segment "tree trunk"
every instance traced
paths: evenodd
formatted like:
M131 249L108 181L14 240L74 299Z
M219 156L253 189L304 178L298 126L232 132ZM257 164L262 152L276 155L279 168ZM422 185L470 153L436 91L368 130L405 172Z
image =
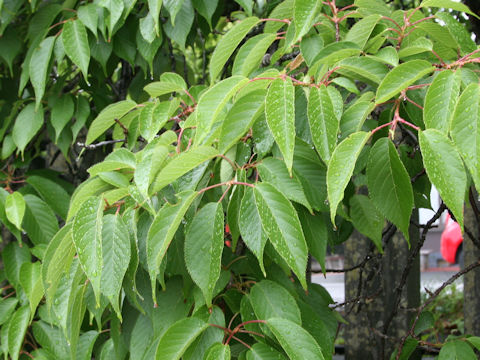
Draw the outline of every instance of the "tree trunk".
M387 243L383 257L379 260L373 259L369 261L365 267L345 273L345 300L358 298L362 299L352 304L347 304L345 308L347 324L345 328L345 360L388 359L398 345L392 338L401 338L409 329L411 322L411 314L401 309L397 310L387 330L388 339L381 335L385 325L394 310L396 303L395 293L408 259L410 252L415 246L419 239L419 233L417 228L412 226L410 230L410 250L404 236L398 231ZM401 294L400 308L410 308L419 306L420 300L420 270L419 257L416 256ZM355 231L351 237L345 244L345 268L360 264L367 254L372 241ZM418 212L414 211L412 218L418 220ZM413 355L412 359L417 359L419 355Z
M477 268L464 275L464 319L465 333L471 335L480 336L480 268ZM480 259L480 251L469 238L467 234L464 234L463 250L464 252L464 264L467 266ZM471 206L466 206L465 211L465 228L469 230L476 239L479 239L479 225L474 212ZM478 205L478 201L476 201L477 207Z

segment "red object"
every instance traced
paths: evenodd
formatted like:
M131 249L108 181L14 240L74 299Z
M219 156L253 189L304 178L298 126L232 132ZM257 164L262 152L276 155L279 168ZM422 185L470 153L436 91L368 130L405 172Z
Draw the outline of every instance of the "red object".
M228 234L230 234L230 229L228 224L226 224L225 227L225 232Z
M225 243L226 246L230 248L231 248L231 241L230 240L226 240Z
M447 214L445 227L442 233L441 238L441 253L443 258L448 262L453 264L456 263L456 257L459 246L462 244L463 240L460 227L457 223L450 218L450 214Z

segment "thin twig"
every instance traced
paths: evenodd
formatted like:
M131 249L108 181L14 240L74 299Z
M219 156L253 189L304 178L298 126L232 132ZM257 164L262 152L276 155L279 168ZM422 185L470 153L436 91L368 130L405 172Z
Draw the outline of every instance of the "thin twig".
M102 141L98 143L90 144L87 145L87 144L81 142L77 142L77 146L84 148L88 150L93 150L99 147L105 146L106 145L110 145L112 144L125 142L128 140L124 139L116 139L114 140L110 140Z

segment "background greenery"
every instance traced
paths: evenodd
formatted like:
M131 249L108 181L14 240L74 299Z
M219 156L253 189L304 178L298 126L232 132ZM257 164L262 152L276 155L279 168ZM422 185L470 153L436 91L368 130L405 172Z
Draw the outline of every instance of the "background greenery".
M464 199L479 186L480 92L478 73L479 49L471 34L478 29L477 3L471 2L473 12L463 4L448 0L403 1L359 0L330 1L304 0L270 1L160 0L36 1L0 0L0 139L2 164L0 196L1 248L0 352L7 358L64 359L230 359L331 359L339 327L344 321L327 291L308 280L307 257L314 256L325 271L326 248L345 242L355 230L370 238L380 257L397 228L408 240L412 210L430 206L429 197L432 182L438 189L447 208L463 227ZM394 340L399 358L408 358L418 345L441 349L440 358L474 359L479 337L448 338L433 342L421 332L435 325L435 316L419 307L410 330ZM413 257L418 256L421 243L414 245Z

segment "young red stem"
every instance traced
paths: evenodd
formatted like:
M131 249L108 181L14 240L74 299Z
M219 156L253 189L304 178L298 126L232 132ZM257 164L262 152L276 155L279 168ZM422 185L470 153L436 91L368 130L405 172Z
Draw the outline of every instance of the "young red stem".
M391 125L392 123L393 122L389 122L385 124L383 124L379 126L373 130L372 131L372 135L376 132L382 129L383 128L384 128Z
M230 329L232 324L234 320L240 313L237 312L237 314L236 312L230 320L228 325L228 329Z
M339 8L339 12L342 12L347 10L358 5L352 4L350 4L352 5L348 5L340 9Z
M234 339L246 347L246 348L251 349L251 346L245 343L245 342L238 338L232 335L233 340Z
M393 23L397 28L401 30L402 28L395 20L387 16L382 16L381 20L382 19L387 20Z
M475 54L480 52L480 49L478 49L466 55L459 59L459 61L463 61L470 57L471 56Z
M429 16L425 18L418 20L410 24L410 26L415 26L415 25L427 20L434 19L437 17L433 15L431 16Z
M265 325L266 321L264 320L251 320L242 323L238 325L231 331L230 335L225 343L227 346L234 335L236 333L243 327L248 324L253 323L264 323Z
M254 186L253 184L242 182L230 181L226 181L228 182L224 182L216 184L211 185L200 190L199 191L198 193L200 194L206 191L210 190L214 188L220 187L226 185L231 185L229 186L236 185L241 185L248 186L253 188Z
M414 9L408 17L407 20L409 23L411 19L415 13L419 10L420 10L420 7L418 7Z
M181 150L181 140L183 133L185 129L185 128L181 127L183 128L180 128L179 134L177 140L176 153L179 154L180 154Z
M192 101L195 106L196 102L194 98L190 93L188 90L184 90L184 91L186 94Z
M255 335L261 337L265 338L263 337L266 337L262 334L255 332L242 329L237 332L244 333Z
M282 19L268 18L264 18L259 20L262 21L266 22L267 21L280 22L288 24L289 24L292 22L288 19Z
M412 100L406 96L405 95L405 99L409 102L413 104L415 106L422 110L424 109L423 107Z
M419 89L424 87L429 86L432 84L430 83L424 83L426 84L413 85L408 87L407 90L412 90Z
M228 185L226 190L224 192L221 197L218 201L218 203L221 203L228 192L231 188L232 185Z
M221 155L217 155L229 163L234 170L237 169L237 165L230 159L229 158L222 154L219 154Z
M279 78L277 77L256 77L258 78L254 78L248 81L251 82L261 80L275 80Z
M411 123L407 121L402 118L399 118L398 121L399 122L404 124L416 130L417 131L421 130L420 129L420 128Z
M347 14L341 17L338 21L339 23L341 22L351 15L359 13L357 11L353 11L351 12L350 12Z

